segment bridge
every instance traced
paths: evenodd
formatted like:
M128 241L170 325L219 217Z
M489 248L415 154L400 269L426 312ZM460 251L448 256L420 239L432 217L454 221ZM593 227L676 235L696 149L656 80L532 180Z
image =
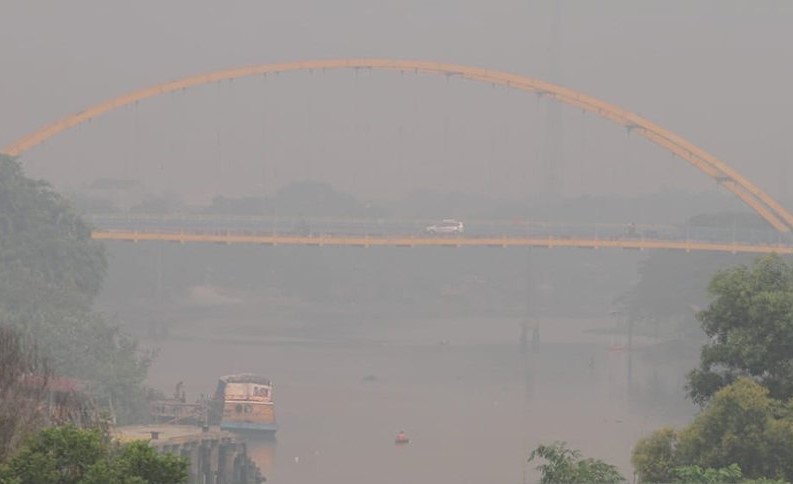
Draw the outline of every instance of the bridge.
M685 161L730 191L767 222L779 234L789 234L793 228L793 215L777 201L726 163L680 136L636 114L578 91L521 75L469 66L424 61L384 59L335 59L259 65L207 73L157 85L122 95L56 121L11 143L3 151L10 156L19 156L57 134L98 117L112 110L150 98L206 84L246 77L294 71L308 71L334 69L369 69L451 76L536 93L595 114L642 136ZM210 235L187 231L175 234L135 230L107 231L94 231L94 238L105 240L169 240L189 242L257 243L327 245L388 245L529 246L568 247L617 247L643 249L707 250L762 253L787 251L787 246L781 243L774 244L766 242L732 243L703 241L697 242L673 240L618 240L593 237L563 238L522 236L512 237L458 237L453 241L429 237L383 236L366 237L337 235L316 237L304 236L224 234Z
M92 238L105 241L127 241L131 242L160 241L187 243L248 244L278 246L282 245L325 246L378 247L486 247L509 248L519 247L596 249L615 248L639 250L660 249L694 252L710 252L760 254L793 254L793 246L781 244L776 245L764 244L728 243L693 241L680 241L657 239L600 239L596 238L476 237L455 236L447 237L411 236L403 236L303 235L256 234L227 232L221 233L211 233L191 231L185 231L173 233L150 231L92 231Z
M433 220L365 219L207 215L185 214L158 215L148 214L107 214L85 216L94 229L92 238L105 241L199 243L268 245L272 246L293 245L335 247L476 247L515 248L519 247L652 250L663 249L691 252L695 251L761 254L793 254L789 236L769 229L726 229L692 226L641 226L613 224L564 224L518 220L506 221L476 220L466 221L463 234L428 234L426 228Z

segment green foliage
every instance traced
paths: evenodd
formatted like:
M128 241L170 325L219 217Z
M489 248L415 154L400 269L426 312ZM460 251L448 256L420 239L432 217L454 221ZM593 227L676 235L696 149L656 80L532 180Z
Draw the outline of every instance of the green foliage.
M703 470L700 476L703 480L712 477L736 464L748 479L793 479L793 403L785 404L768 397L768 390L750 378L740 378L735 382L716 393L709 405L694 420L689 426L678 432L668 429L663 429L640 441L635 447L632 460L642 482L666 482L683 479L682 474L698 472L696 466Z
M699 368L689 373L687 389L692 400L701 405L707 402L718 390L735 381L741 376L749 376L768 388L772 398L783 400L793 397L793 266L778 256L770 256L758 259L752 267L741 266L717 273L713 278L709 288L715 299L706 310L699 313L698 318L710 341L702 348Z
M678 322L691 321L693 327L694 313L691 308L704 304L707 300L707 275L712 273L724 264L725 257L717 254L682 254L667 252L661 252L648 255L639 265L639 281L627 292L616 301L623 307L626 315L634 321L661 322L673 321Z
M91 312L93 301L102 285L107 265L103 247L91 239L90 229L64 199L46 183L25 177L20 166L14 159L0 154L0 324L10 325L35 342L59 375L73 377L87 381L96 392L100 404L110 404L120 421L130 420L135 412L134 397L140 394L149 361L148 356L139 354L134 341L122 334L117 325Z
M152 484L169 484L187 480L187 467L185 459L169 454L161 454L156 451L144 441L138 441L126 445L122 448L115 465L117 476L137 476Z
M768 398L768 390L748 378L741 378L733 384L719 391L710 406L697 416L692 424L681 433L679 449L685 462L695 463L705 467L717 468L728 466L733 463L738 463L743 471L751 477L773 476L779 468L778 457L786 451L775 446L776 436L770 433L772 423L775 419L774 414L776 402ZM793 448L787 451L793 458Z
M579 451L567 448L565 443L557 442L551 445L540 445L532 452L529 458L530 462L537 458L545 459L546 463L538 465L536 469L542 474L540 482L544 484L557 483L561 484L570 483L618 483L625 482L624 478L619 472L616 467L599 460L588 458L582 459Z
M714 469L710 468L704 469L698 465L688 466L682 466L672 469L672 474L674 478L672 482L678 482L694 484L703 484L738 483L743 482L743 475L739 465L733 464L725 468Z
M98 430L85 430L70 426L47 428L31 438L11 460L8 464L9 477L18 478L23 484L32 483L64 483L79 482L94 464L108 457L107 444Z
M633 451L632 462L643 482L672 482L673 476L672 471L676 465L676 455L675 451L678 441L678 436L674 429L666 427L659 430L638 442Z
M726 484L730 483L751 484L785 484L787 481L780 479L769 479L765 478L751 479L744 478L741 468L736 464L729 465L731 466L716 469L712 468L703 468L697 465L689 466L682 466L672 469L673 478L668 482L677 482L689 484Z
M654 325L653 333L679 336L684 335L700 334L695 316L696 308L705 306L709 299L707 289L711 274L736 263L748 263L751 259L746 255L732 255L712 253L685 253L657 251L649 254L639 265L639 280L630 290L616 300L627 316L635 322ZM734 230L745 231L767 229L767 223L754 214L724 212L697 215L686 221L693 238L714 236L722 239L730 237Z
M187 460L168 454L161 454L142 441L121 445L114 444L98 429L81 429L71 426L47 428L34 436L10 461L7 466L0 468L0 483L39 484L102 484L111 483L134 484L176 484L188 481Z
M615 302L629 319L637 323L636 329L652 335L687 340L702 338L702 332L697 320L697 310L706 306L709 300L707 289L711 275L738 262L750 262L748 256L707 253L684 253L657 251L649 254L639 265L639 279L630 290L620 296ZM692 352L696 351L696 347L692 347Z
M715 298L708 308L697 315L710 341L701 350L700 366L689 374L687 387L690 398L705 408L689 426L678 432L671 429L663 429L637 443L632 459L639 476L643 482L748 482L744 478L768 482L778 479L793 481L793 350L793 266L778 256L769 256L757 260L752 267L742 266L718 272L708 288Z
M75 376L88 382L88 388L98 403L104 406L112 407L115 417L122 422L135 421L146 413L142 410L143 386L151 358L149 353L141 353L138 348L137 341L126 335L117 326L98 314L85 313L80 315L53 315L51 320L52 324L47 335L41 339L52 344L48 345L48 353L60 374Z
M0 155L0 261L0 310L14 314L30 312L41 302L53 298L58 304L73 308L88 308L93 298L99 292L106 267L105 256L101 246L90 239L90 229L62 197L55 193L46 182L34 180L25 177L19 164L8 156Z

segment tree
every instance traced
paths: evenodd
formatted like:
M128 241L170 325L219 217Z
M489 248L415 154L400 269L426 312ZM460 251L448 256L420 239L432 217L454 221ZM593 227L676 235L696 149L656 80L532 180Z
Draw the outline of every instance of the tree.
M750 377L769 389L771 398L786 400L793 397L793 267L779 256L769 256L757 260L752 267L741 266L719 272L712 279L709 289L715 299L707 309L697 314L703 329L710 339L701 351L700 366L689 374L687 388L690 398L702 406L720 389L734 382L741 376Z
M642 323L646 322L659 325L663 324L671 332L696 328L692 307L703 306L707 301L707 276L724 266L727 256L720 254L682 254L670 252L650 253L638 266L639 279L629 291L618 298L616 303L621 306L626 316L636 322Z
M579 451L567 448L565 443L557 442L551 445L540 445L530 454L529 462L541 457L547 461L536 468L541 474L541 484L562 483L618 483L625 482L625 478L620 474L616 467L600 460L588 458L582 458Z
M107 435L97 429L80 429L70 425L45 429L31 438L5 467L0 467L0 482L9 482L23 484L98 484L112 483L131 484L175 484L188 482L187 460L176 456L159 453L145 442L140 441L121 445L112 442Z
M0 323L17 329L25 338L34 341L59 375L88 381L102 403L110 403L120 421L130 421L134 416L136 396L142 394L141 388L148 368L149 356L138 352L134 341L122 333L117 325L92 311L93 302L102 285L107 265L103 246L91 239L91 231L66 200L54 191L49 184L26 177L17 161L0 153Z
M0 463L29 435L44 421L39 403L46 398L48 381L51 375L51 370L46 359L40 356L35 345L26 340L18 332L11 328L0 326ZM34 380L29 375L37 375Z
M47 428L32 437L8 463L8 476L17 479L22 483L79 483L92 466L108 456L107 447L99 430L85 430L70 426Z
M697 465L691 466L681 466L672 470L673 478L668 482L677 482L689 484L725 484L729 483L752 484L783 484L787 481L776 479L768 479L764 478L756 479L745 479L742 471L737 464L733 464L727 467L715 469L711 468L703 468Z
M24 177L21 166L14 160L0 153L0 252L3 262L0 266L0 310L12 315L23 313L50 299L55 299L49 303L87 309L100 289L106 268L106 260L102 246L90 238L90 229L68 203L45 182Z
M742 472L740 468L737 464L733 464L725 468L715 469L711 468L705 469L697 465L691 466L682 466L672 469L673 480L670 482L679 482L691 484L718 484L737 483L742 482Z
M660 483L665 482L672 482L674 476L672 472L677 465L677 459L676 448L678 444L678 433L672 428L666 427L656 431L651 435L639 441L634 448L632 456L632 463L639 475L642 482Z
M669 482L699 473L702 479L727 478L716 471L737 465L742 473L736 478L793 480L793 403L784 404L769 397L769 390L751 379L743 377L717 392L710 403L694 420L689 426L679 431L663 429L640 441L635 447L632 460L642 482ZM699 466L701 472L691 466Z
M160 454L145 441L135 441L122 446L115 454L105 473L111 477L108 482L123 482L132 484L131 479L139 479L146 483L153 484L172 484L188 481L187 460L171 454ZM96 480L97 484L108 481ZM102 474L97 473L97 477Z
M630 290L620 296L616 302L633 322L653 324L655 333L689 336L701 336L695 315L696 308L705 306L709 299L707 290L710 275L721 269L732 266L736 263L747 263L751 261L750 256L712 253L686 253L657 251L649 253L639 266L639 279ZM691 238L706 238L715 237L719 240L730 237L735 230L743 232L756 231L767 228L767 223L761 218L753 214L722 212L693 216L686 222Z

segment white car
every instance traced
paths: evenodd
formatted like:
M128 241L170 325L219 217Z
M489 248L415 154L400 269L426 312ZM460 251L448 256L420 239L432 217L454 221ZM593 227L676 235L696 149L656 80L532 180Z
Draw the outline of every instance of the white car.
M464 226L462 222L457 220L451 219L444 219L440 223L426 227L425 232L429 234L461 234L464 230Z

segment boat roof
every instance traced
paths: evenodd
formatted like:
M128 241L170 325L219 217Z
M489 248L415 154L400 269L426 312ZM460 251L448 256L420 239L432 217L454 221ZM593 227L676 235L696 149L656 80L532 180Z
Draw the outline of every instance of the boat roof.
M225 383L254 383L271 386L271 381L267 378L251 373L240 373L238 374L227 375L221 377L220 380Z

